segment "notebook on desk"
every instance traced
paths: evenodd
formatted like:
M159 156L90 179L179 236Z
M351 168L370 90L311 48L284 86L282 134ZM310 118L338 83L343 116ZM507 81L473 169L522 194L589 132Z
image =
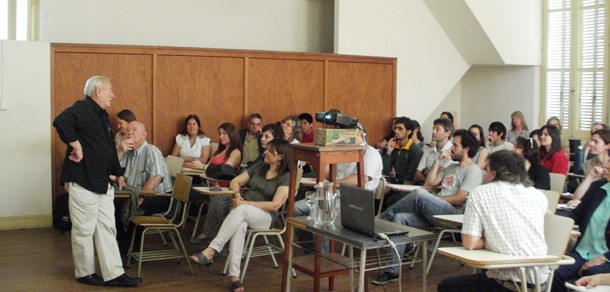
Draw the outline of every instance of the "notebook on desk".
M375 192L341 183L340 188L341 223L343 227L373 237L380 233L390 236L405 235L408 231L396 228L390 224L375 224L375 210L374 193Z

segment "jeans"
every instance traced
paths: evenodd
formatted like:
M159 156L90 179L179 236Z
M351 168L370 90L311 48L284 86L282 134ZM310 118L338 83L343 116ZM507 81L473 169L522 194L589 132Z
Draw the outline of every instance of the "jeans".
M472 275L451 276L444 279L438 284L437 289L438 292L465 292L478 291L495 292L499 292L512 291L497 283L493 278L489 278L482 272Z
M434 215L455 214L463 213L449 203L423 189L417 189L404 197L381 213L380 218L386 220L420 229L427 229L430 225L437 226L444 226L442 222L433 217ZM393 274L397 274L399 269L397 256L392 251L392 264L396 265L389 268L387 271ZM405 250L405 244L397 246L399 254L403 254Z
M587 261L580 256L577 252L572 252L567 255L575 259L575 263L571 265L564 265L555 270L551 292L559 292L568 291L564 284L565 282L574 278L579 278L578 271ZM592 267L586 270L582 270L582 276L586 276L604 273L610 273L610 263L604 263L604 264L597 266Z

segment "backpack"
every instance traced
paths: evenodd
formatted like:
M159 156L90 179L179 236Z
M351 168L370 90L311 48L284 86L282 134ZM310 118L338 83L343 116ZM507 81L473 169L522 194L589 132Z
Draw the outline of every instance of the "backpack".
M211 178L223 180L231 180L237 176L238 174L237 170L229 165L225 164L212 164L208 165L205 172L206 176Z
M56 198L55 205L53 209L53 226L58 230L64 232L71 230L72 224L70 219L69 208L69 197L68 193L62 193Z

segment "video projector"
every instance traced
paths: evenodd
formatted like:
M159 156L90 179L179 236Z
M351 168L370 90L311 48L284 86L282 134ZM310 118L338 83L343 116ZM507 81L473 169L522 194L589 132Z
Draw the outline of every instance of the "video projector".
M334 110L327 112L316 112L315 117L316 115L316 121L323 123L332 125L336 126L340 128L357 128L358 123L358 119L347 115L344 115Z

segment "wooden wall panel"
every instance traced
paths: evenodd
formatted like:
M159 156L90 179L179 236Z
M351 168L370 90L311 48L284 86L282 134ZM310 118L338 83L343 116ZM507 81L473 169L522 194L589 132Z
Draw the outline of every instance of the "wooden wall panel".
M166 154L170 153L174 143L174 138L182 129L184 125L184 118L190 114L197 114L201 120L204 132L214 141L218 141L217 128L222 122L230 122L241 128L244 115L244 58L188 56L169 56L159 55L157 61L157 99L158 103L157 112L157 127L155 131L159 137L153 142Z
M250 113L259 112L264 116L264 123L276 122L288 115L304 112L312 113L337 108L362 120L369 131L370 142L374 143L382 137L389 121L395 114L395 89L396 59L385 58L320 54L161 47L62 44L52 44L52 94L51 109L53 118L76 100L82 98L84 83L89 76L100 74L112 78L116 98L109 112L114 125L116 112L128 108L134 111L138 119L144 123L148 130L148 141L158 146L166 156L171 151L175 136L182 128L186 115L194 113L200 116L205 133L217 142L217 126L226 121L234 123L240 128L245 126L244 120ZM53 177L56 186L64 154L65 146L54 133L52 145ZM54 199L60 188L56 188L53 193Z
M82 99L84 95L83 91L86 79L94 75L103 75L109 77L112 81L115 98L108 112L111 117L111 122L116 126L116 113L125 108L131 108L136 114L137 118L150 128L152 107L152 59L150 55L99 54L71 52L63 52L54 54L54 62L52 66L52 118L56 117L62 111L77 100ZM54 129L52 129L52 153L53 169L54 173L53 180L54 184L61 192L62 188L58 186L60 170L66 147L64 143L59 139Z
M394 81L395 67L391 64L379 64L351 62L329 62L327 76L327 89L326 104L328 108L337 108L343 113L353 116L359 119L368 130L368 142L373 145L385 135L391 119L395 114Z
M324 61L272 59L250 59L248 68L249 72L248 89L248 107L249 113L258 112L262 114L265 124L281 120L288 115L297 115L303 112L315 113L317 111L323 111L324 97Z

